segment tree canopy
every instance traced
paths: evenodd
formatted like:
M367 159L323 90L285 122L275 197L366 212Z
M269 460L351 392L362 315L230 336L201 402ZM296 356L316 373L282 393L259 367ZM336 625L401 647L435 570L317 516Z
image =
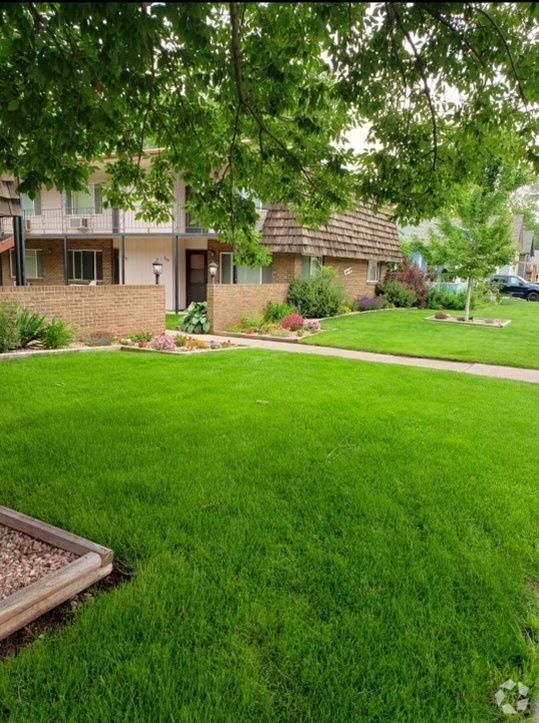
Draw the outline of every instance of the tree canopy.
M390 206L396 217L410 221L432 217L455 184L477 178L485 150L539 162L536 140L539 67L535 3L229 3L4 3L0 4L0 169L23 179L22 189L30 193L43 184L71 191L81 187L101 156L116 157L109 165L108 203L129 208L138 199L147 217L164 218L169 212L175 172L198 191L190 204L198 219L238 245L247 258L253 250L254 198L285 203L308 223L317 224L358 198ZM355 125L368 126L371 146L360 153L342 147L344 135ZM150 139L162 150L145 173L139 164ZM511 127L513 134L498 134L498 129Z
M452 201L440 213L435 225L436 229L429 232L429 239L427 243L416 240L410 247L419 250L432 267L443 266L454 275L467 280L467 292L464 319L469 320L472 289L475 281L485 279L498 268L513 261L517 252L513 244L511 205L512 193L521 186L524 179L518 166L513 163L504 163L496 158L489 158L485 164L480 185L472 184L461 188Z

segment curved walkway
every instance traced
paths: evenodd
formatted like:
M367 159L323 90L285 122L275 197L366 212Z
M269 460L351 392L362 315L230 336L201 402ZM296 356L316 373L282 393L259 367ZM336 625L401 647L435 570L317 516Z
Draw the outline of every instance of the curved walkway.
M360 360L364 361L458 372L489 377L493 377L539 384L539 370L494 365L486 364L403 356L351 350L320 346L313 346L289 342L231 336L225 334L213 335L194 335L195 337L208 341L212 339L216 341L228 340L239 346L289 352Z

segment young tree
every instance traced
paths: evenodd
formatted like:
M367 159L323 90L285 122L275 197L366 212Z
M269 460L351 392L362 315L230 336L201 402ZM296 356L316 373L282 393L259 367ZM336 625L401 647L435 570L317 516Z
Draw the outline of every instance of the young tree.
M116 156L108 168L108 203L129 209L137 199L146 218L164 219L169 215L175 173L197 190L190 207L201 223L216 229L223 240L233 240L248 259L256 259L255 199L286 203L305 222L316 225L360 198L391 205L397 217L412 221L433 216L455 182L477 179L485 147L509 155L539 160L535 140L539 94L535 3L197 3L27 3L0 4L0 129L0 169L23 179L22 189L30 194L43 184L69 190L80 189L101 155ZM358 154L342 148L343 135L355 124L368 126L372 149ZM139 165L150 137L163 151L154 157L146 174ZM510 147L495 131L509 125L517 130Z
M421 246L421 251L433 266L443 266L457 276L467 280L467 289L464 319L469 321L472 290L475 281L484 279L494 272L497 267L505 265L513 259L516 251L513 245L511 216L508 209L508 202L511 192L521 177L519 169L513 165L505 165L494 159L485 166L482 186L473 185L462 188L454 203L439 215L436 225L438 230L429 232L429 243Z

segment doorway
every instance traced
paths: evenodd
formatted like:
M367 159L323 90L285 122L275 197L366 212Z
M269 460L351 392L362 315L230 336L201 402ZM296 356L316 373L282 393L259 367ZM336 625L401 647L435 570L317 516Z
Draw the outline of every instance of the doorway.
M202 302L207 300L207 291L206 287L207 279L207 251L187 250L186 253L186 300L187 306L192 302Z

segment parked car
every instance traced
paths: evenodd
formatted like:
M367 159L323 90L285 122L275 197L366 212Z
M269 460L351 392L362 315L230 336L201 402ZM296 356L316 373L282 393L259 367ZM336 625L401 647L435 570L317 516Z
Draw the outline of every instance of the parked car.
M539 284L535 284L527 281L522 277L515 275L496 275L491 278L490 283L499 287L501 294L505 294L514 297L523 298L529 301L539 301Z

